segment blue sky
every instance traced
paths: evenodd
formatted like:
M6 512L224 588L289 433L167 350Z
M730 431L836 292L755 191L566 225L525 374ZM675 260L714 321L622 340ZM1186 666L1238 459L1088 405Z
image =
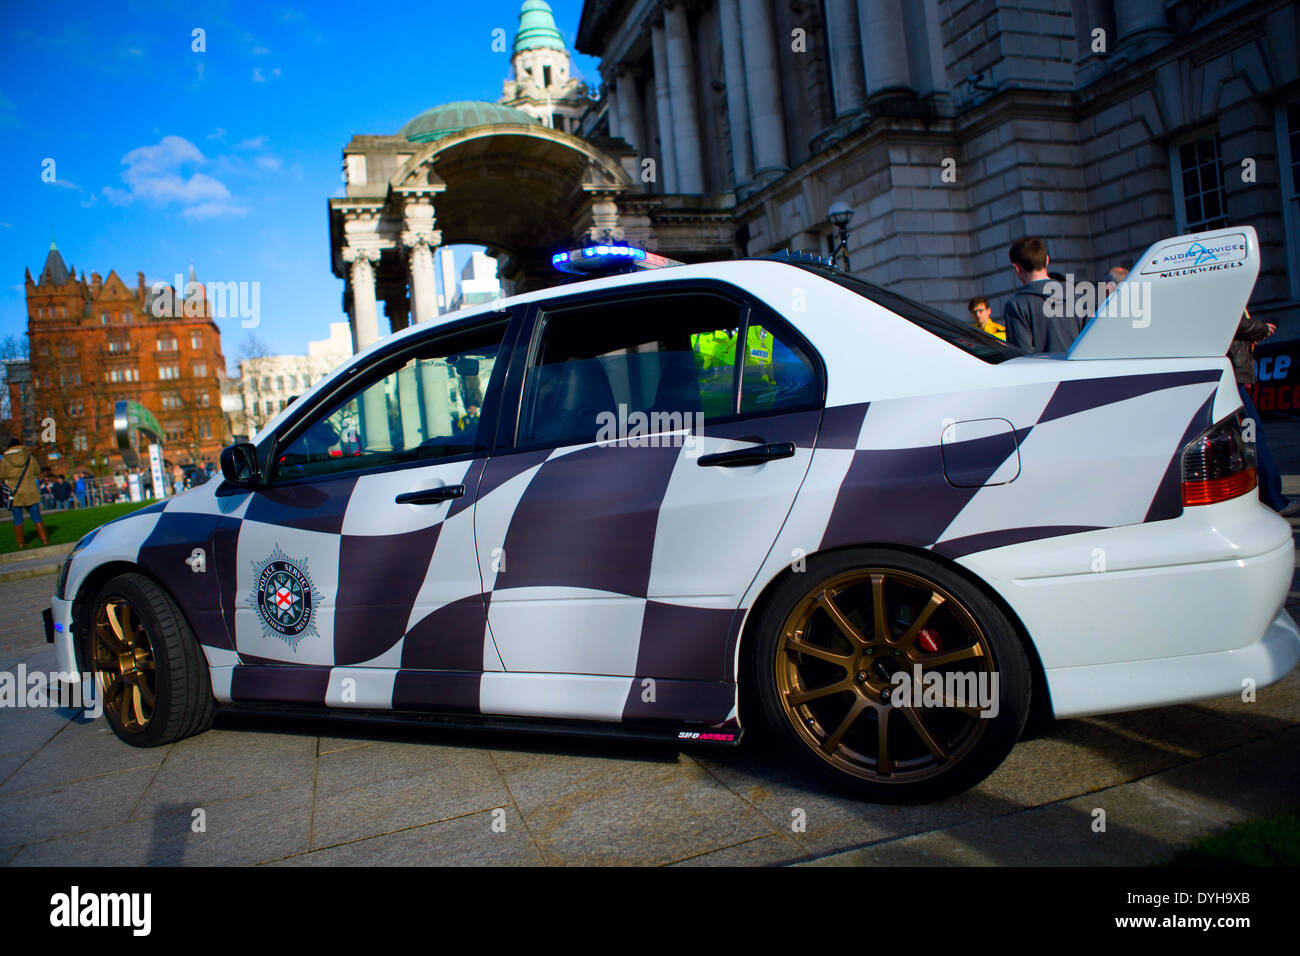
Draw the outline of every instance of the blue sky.
M293 5L202 1L175 5L142 2L7 5L0 17L0 178L0 338L25 332L24 268L38 275L48 250L51 227L66 261L79 271L118 272L132 288L139 270L150 280L169 280L193 261L199 280L261 282L261 327L251 331L279 352L302 353L308 339L326 337L330 321L341 321L342 282L329 271L327 198L342 193L341 150L353 134L394 133L406 120L435 105L461 99L499 100L510 54L492 51L493 30L501 28L513 42L521 0L433 1L393 6L327 2ZM558 25L572 49L582 0L550 0ZM250 333L235 319L220 321L228 361ZM597 84L596 61L575 54L575 66L588 83ZM193 52L195 28L204 30L205 52ZM384 16L401 8L400 22Z

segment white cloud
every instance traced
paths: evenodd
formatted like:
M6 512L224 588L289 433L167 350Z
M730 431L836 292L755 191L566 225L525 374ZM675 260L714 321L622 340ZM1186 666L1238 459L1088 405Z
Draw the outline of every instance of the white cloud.
M228 202L209 202L185 208L182 213L184 218L195 221L223 217L245 216L249 211L247 207L238 206Z
M233 149L243 149L258 150L263 148L267 141L267 136L263 135L248 138L235 143Z
M168 134L156 144L133 149L124 156L122 179L128 188L105 187L103 193L108 201L116 205L126 205L138 200L161 206L175 204L182 207L182 215L191 219L205 219L225 215L244 215L248 210L237 202L223 182L196 168L209 165L211 161L191 142L183 137Z

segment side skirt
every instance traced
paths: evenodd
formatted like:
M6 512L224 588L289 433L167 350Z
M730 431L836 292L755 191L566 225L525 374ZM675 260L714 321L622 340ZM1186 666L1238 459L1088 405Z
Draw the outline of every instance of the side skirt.
M734 747L740 743L743 732L740 728L718 729L696 725L686 727L617 724L586 721L409 711L344 709L296 704L259 703L227 703L219 706L218 714L329 721L334 724L351 722L395 726L418 726L513 733L533 733L558 736L615 739L649 742Z

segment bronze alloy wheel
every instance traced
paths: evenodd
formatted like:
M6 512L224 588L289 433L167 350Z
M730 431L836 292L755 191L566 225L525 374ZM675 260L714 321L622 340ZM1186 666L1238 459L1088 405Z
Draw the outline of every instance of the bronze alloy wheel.
M812 752L841 773L880 785L909 784L935 777L972 752L992 721L981 718L977 701L957 701L943 694L941 706L915 706L914 694L895 694L894 674L903 669L912 680L934 673L945 680L945 687L959 686L944 675L961 675L962 687L997 687L990 677L996 667L988 638L972 613L951 592L922 576L894 568L868 567L835 574L803 597L787 615L776 641L775 682L780 704L792 728Z
M105 710L113 714L127 733L141 733L147 729L154 713L157 688L153 648L141 618L128 601L118 596L110 596L100 601L94 615L91 637L95 674Z

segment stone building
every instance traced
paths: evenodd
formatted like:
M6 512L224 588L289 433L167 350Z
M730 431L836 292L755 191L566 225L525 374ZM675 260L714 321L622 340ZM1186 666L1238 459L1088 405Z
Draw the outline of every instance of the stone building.
M1025 233L1046 236L1056 269L1093 281L1112 265L1127 265L1159 237L1229 224L1252 224L1260 234L1265 265L1252 300L1253 311L1273 321L1295 320L1300 292L1300 26L1295 2L1217 0L586 0L576 48L601 59L604 98L581 128L589 137L617 136L660 164L663 174L651 190L664 198L650 216L656 239L690 213L692 200L725 213L739 253L763 254L786 248L829 252L833 232L826 210L837 199L855 209L848 251L853 273L961 314L969 295L1009 295L1014 283L1005 257L1008 244ZM701 249L714 238L703 220Z
M330 322L330 335L327 339L309 341L307 355L267 355L246 357L239 362L239 378L231 380L231 390L239 397L232 402L228 397L226 411L233 435L253 435L288 405L290 401L317 383L352 354L351 332L346 322Z
M112 471L126 467L115 432L114 413L117 401L138 401L160 422L166 457L175 464L214 464L228 439L221 410L220 381L225 366L219 332L206 296L191 267L185 293L177 291L175 308L171 305L171 286L156 291L139 272L135 288L129 288L115 272L76 275L53 242L38 279L26 272L31 401L24 413L40 425L36 435L27 434L43 464L62 472L94 465ZM52 425L53 442L46 431Z
M513 76L504 82L502 104L537 118L544 125L567 132L576 132L581 119L592 104L585 83L571 74L571 60L562 36L555 24L549 5L543 0L525 0L521 9L519 26L513 45L512 66Z
M535 102L519 99L519 71L532 76L535 38L553 69L560 55L543 0L527 0L515 46L515 77L504 104L451 104L423 113L395 135L355 137L344 149L348 195L330 201L331 251L358 346L379 337L378 301L382 299L393 330L436 314L432 251L444 244L481 243L498 259L505 293L559 282L549 255L589 238L621 238L685 262L768 254L788 248L829 253L836 237L827 210L837 200L855 210L847 250L852 273L961 315L968 297L986 294L997 309L1014 287L1006 247L1023 234L1047 238L1055 270L1092 282L1113 265L1128 265L1158 238L1230 223L1256 227L1264 261L1251 312L1300 332L1300 18L1291 0L586 0L578 26L576 49L600 59L601 89L574 131L538 123Z

